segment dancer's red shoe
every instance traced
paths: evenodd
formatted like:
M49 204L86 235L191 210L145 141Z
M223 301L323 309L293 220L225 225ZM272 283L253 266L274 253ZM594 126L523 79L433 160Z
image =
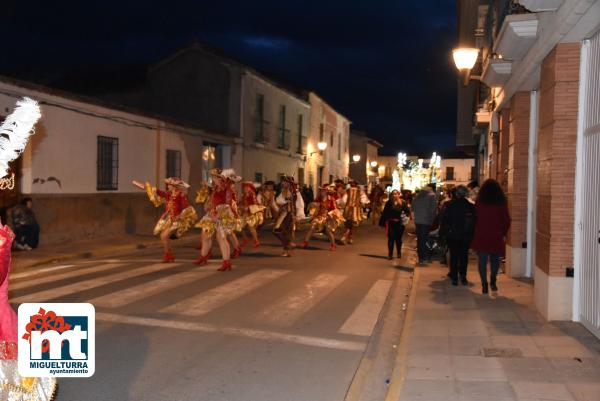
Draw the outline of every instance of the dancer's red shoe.
M162 263L167 263L174 262L175 260L175 258L171 251L169 251L165 253L162 260Z
M330 247L330 251L336 251L337 247L336 244L331 244Z
M300 245L299 247L303 249L309 248L308 247L308 241L303 241Z
M256 240L253 243L253 248L258 248L260 245L260 241Z
M209 260L212 255L212 253L210 250L209 253L207 255L203 256L201 256L197 259L192 262L197 265L202 265L207 264L208 258Z
M234 259L240 256L242 252L242 251L241 247L237 247L239 248L235 248L232 254L232 258L234 258Z
M230 260L223 260L222 265L219 269L216 270L220 271L227 271L232 269L232 264Z

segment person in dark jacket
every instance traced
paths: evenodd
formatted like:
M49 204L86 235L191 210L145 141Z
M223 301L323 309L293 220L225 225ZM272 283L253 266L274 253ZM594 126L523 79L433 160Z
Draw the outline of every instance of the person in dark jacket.
M466 198L469 192L467 188L461 185L456 188L454 192L455 199L449 201L445 204L441 219L440 230L440 235L446 239L450 253L450 273L449 275L453 285L458 285L458 278L464 286L468 284L467 276L468 258L469 246L473 237L475 221L475 208Z
M417 249L419 265L423 265L430 260L430 255L427 249L427 240L437 214L437 201L431 184L421 190L414 198L412 204L414 223L415 221L417 240Z
M385 205L379 221L379 225L386 228L386 231L388 239L388 260L392 260L393 256L394 245L396 245L397 253L397 257L401 259L402 239L405 229L405 225L409 219L410 214L410 210L406 203L402 198L400 192L394 189L391 193L391 197Z
M490 260L491 269L490 276L490 286L493 291L497 291L496 275L499 269L500 257L504 254L505 248L505 238L510 226L510 218L506 198L498 182L492 179L488 179L482 185L478 193L475 205L477 220L475 226L474 239L470 247L477 252L479 261L478 262L482 285L482 291L484 294L488 293L487 268L488 260Z
M12 213L12 217L13 225L16 237L13 244L16 249L23 250L30 250L38 247L39 241L40 226L37 222L33 208L33 203L31 198L27 197L22 199L19 205L15 207Z

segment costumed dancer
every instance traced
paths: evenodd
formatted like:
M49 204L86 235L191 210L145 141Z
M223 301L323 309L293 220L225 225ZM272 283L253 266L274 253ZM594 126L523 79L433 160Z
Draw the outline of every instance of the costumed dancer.
M260 204L257 197L256 188L261 184L256 184L252 182L244 182L242 185L242 195L239 207L242 220L242 234L244 237L244 246L247 242L247 239L243 229L247 229L251 234L253 241L253 247L256 248L261 244L258 238L257 229L264 221L264 211L266 207Z
M372 226L373 225L377 224L381 216L385 202L384 201L384 191L380 185L375 185L372 189L369 195L370 205L370 210L372 222Z
M274 219L278 212L278 208L275 202L276 196L274 186L275 188L275 183L272 181L267 181L262 185L260 194L258 196L259 203L265 206L264 215L264 221L270 221Z
M201 233L202 247L200 253L200 257L193 262L198 265L205 265L212 254L211 250L214 236L216 237L222 256L222 265L217 271L222 271L231 270L232 266L230 258L231 254L231 248L227 238L228 238L236 227L237 221L237 207L235 201L235 194L230 183L230 178L235 177L235 172L231 169L224 170L220 169L214 169L209 172L213 178L211 192L206 194L205 209L206 213L196 226L201 229Z
M11 266L11 246L15 236L8 226L3 226L0 222L0 400L5 401L31 401L29 400L49 401L54 398L57 387L56 378L38 378L22 377L18 371L18 319L8 300L8 278ZM24 149L33 130L34 126L41 116L40 108L35 100L24 98L17 102L16 108L4 121L0 126L0 178L6 177L8 170L8 164L17 158Z
M287 257L291 256L290 250L295 246L292 241L295 229L295 223L297 219L304 218L304 203L300 193L294 181L293 177L283 176L281 179L281 191L275 201L279 210L274 225L273 232L277 238L281 241L284 251L282 256Z
M241 177L234 174L227 177L227 181L230 187L233 194L233 204L237 205L233 209L236 221L235 228L231 232L229 236L233 245L232 260L240 256L242 252L242 247L238 238L237 235L238 232L242 232L243 226L243 221L241 216L239 213L237 206L239 202L238 201L237 193L235 188L235 184L240 181L241 181Z
M334 196L334 190L325 185L320 188L318 198L309 205L309 213L311 217L310 227L300 247L307 248L309 240L314 232L320 232L324 231L330 240L330 251L336 251L335 235L335 231L344 221L341 211L337 208Z
M345 230L341 240L343 244L353 243L353 235L354 227L359 226L363 218L362 213L363 206L368 204L369 201L366 195L359 187L356 181L349 181L349 187L339 202L339 204L343 209L343 214L345 221Z
M145 190L151 202L158 208L165 203L165 210L153 230L153 235L159 235L164 249L163 263L175 262L175 260L170 243L171 238L179 238L192 227L198 219L197 213L194 207L189 204L186 192L190 185L179 178L175 177L165 179L166 189L168 190L164 191L152 186L147 181L144 185L134 180L132 185Z
M0 400L5 401L19 400L46 401L52 400L56 396L57 383L55 378L22 377L18 371L18 319L8 300L8 277L11 265L11 245L15 236L7 225L3 227L0 222Z

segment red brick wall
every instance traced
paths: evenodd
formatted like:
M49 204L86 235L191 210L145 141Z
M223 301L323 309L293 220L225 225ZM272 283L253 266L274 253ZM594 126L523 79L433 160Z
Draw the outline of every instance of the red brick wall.
M509 131L510 109L506 108L501 111L499 124L500 130L499 129L498 150L498 157L496 177L497 180L500 184L505 192L508 190L508 179L507 174L509 155Z
M511 100L510 113L509 119L510 123L508 142L509 151L508 170L508 188L507 192L509 205L509 209L512 221L508 240L509 245L513 247L521 247L526 240L527 220L528 163L529 126L530 114L530 92L517 92Z
M542 270L552 276L564 276L566 267L573 266L574 184L575 180L576 142L578 99L580 48L578 43L558 44L553 51L547 56L542 65L541 77L538 144L537 183L536 265Z

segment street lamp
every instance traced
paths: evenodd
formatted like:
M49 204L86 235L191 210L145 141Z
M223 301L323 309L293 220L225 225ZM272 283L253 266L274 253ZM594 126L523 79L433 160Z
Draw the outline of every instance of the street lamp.
M375 168L376 166L377 168L378 162L376 161L371 161L370 163L371 167Z
M360 161L361 157L359 154L354 154L352 157L353 162L356 163Z
M453 58L457 69L461 72L463 79L463 85L466 86L468 85L470 77L470 71L474 66L477 60L479 52L479 49L475 48L457 48L453 50ZM472 78L478 78L477 76Z
M324 151L327 147L327 143L325 142L320 142L317 144L317 148L321 151Z

